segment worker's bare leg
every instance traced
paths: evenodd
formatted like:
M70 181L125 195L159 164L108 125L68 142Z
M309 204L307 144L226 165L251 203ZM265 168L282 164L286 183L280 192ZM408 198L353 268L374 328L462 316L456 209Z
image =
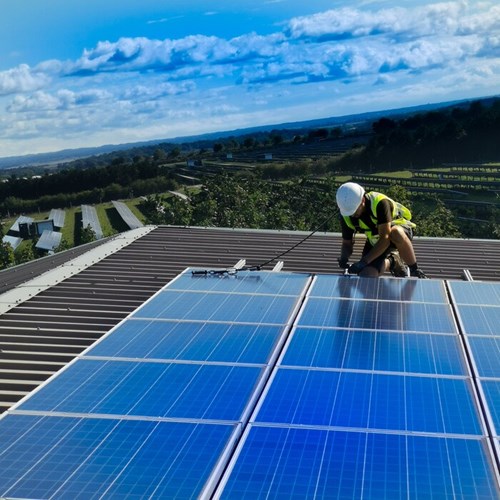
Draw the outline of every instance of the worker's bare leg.
M414 265L416 263L416 259L412 243L405 232L402 227L394 225L391 229L390 237L391 241L397 248L399 252L400 256L407 265L410 266Z

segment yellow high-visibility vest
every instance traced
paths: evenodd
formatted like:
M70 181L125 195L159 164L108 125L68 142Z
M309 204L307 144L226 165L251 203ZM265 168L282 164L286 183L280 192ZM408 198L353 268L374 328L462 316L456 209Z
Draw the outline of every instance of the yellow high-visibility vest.
M393 207L392 214L392 225L399 225L414 228L417 226L411 221L412 215L409 209L400 203L393 200L384 194L376 192L370 192L365 195L369 200L371 208L371 212L370 216L374 225L377 225L377 205L381 200L386 199L390 201ZM360 219L359 218L356 225L354 224L350 216L343 216L347 226L355 231L364 233L372 246L375 245L379 238L378 234L374 235L371 228Z

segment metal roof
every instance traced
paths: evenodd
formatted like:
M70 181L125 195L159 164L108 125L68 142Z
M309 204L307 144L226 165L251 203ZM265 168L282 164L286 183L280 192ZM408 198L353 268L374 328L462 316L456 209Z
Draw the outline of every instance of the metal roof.
M306 238L309 234L300 232L159 226L147 226L29 263L0 272L0 411L5 410L36 387L128 315L186 267L219 268L232 267L239 259L246 259L247 265L260 265L286 251ZM432 278L461 280L464 268L474 280L500 281L500 241L416 238L414 245L421 268ZM284 262L283 270L319 273L340 273L336 263L341 243L340 234L316 233L281 258ZM359 241L353 258L358 258L363 244ZM264 267L271 270L275 261Z

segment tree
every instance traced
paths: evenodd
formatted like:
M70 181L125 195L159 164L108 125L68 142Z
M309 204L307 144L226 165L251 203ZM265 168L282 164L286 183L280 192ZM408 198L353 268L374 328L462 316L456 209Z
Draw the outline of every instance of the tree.
M10 243L6 243L2 241L0 243L0 269L4 269L10 266L15 263L15 258L13 249Z
M34 260L36 257L32 244L23 244L14 252L15 258L15 263L20 264Z
M68 242L66 238L62 237L61 240L60 244L54 249L55 254L56 253L70 249L71 247L70 243Z
M385 194L393 200L398 202L410 209L411 205L409 194L407 190L403 187L397 184L393 184L387 189Z
M445 205L442 201L436 198L436 205L434 209L430 208L430 213L419 218L417 229L420 236L439 237L448 237L457 238L462 236L454 214Z
M96 240L96 236L95 231L90 227L92 226L88 225L87 226L81 229L80 238L80 243L83 244L91 242Z

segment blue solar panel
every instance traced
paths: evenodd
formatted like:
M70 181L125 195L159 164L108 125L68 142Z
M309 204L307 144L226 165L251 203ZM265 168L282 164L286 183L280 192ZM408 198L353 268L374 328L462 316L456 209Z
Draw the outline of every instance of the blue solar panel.
M373 331L367 330L343 330L324 328L296 328L283 360L281 364L286 365L349 369L354 370L373 370L399 372L428 373L451 375L466 375L467 371L458 336L450 335L436 335Z
M150 421L48 417L13 415L2 420L2 431L0 435L0 496L12 498L91 498L105 496L109 498L148 498L194 498L199 495L233 430L234 426Z
M140 320L128 320L123 323L109 335L87 352L87 356L94 356L204 361L250 363L267 363L283 328L279 326L240 325L223 323L210 323L176 322Z
M309 276L302 274L291 274L250 271L241 271L234 275L194 275L188 272L180 276L171 283L168 288L172 290L210 291L260 294L283 295L300 295L308 281Z
M500 435L500 380L482 380L481 384L485 394L489 410L493 419L493 423L495 427L494 431L496 436L499 437Z
M386 375L365 373L316 370L279 369L257 417L256 421L286 424L381 429L407 431L477 435L482 433L478 415L471 389L466 379Z
M342 276L318 275L310 292L311 296L318 297L364 299L421 302L439 303L444 304L448 302L443 283L435 280L411 280L391 279L369 280L352 276Z
M500 336L500 307L484 306L468 306L462 305L458 307L458 313L462 323L463 327L465 333L471 335L493 335Z
M491 377L500 378L500 336L496 337L480 337L470 336L469 341L477 370L480 377Z
M449 283L450 288L452 292L455 303L467 305L489 305L498 306L500 303L500 283L470 282L458 282L454 281Z
M343 328L388 330L443 333L455 333L456 329L452 319L451 310L448 305L438 304L388 302L380 301L314 298L308 298L299 320L299 325L303 326L334 327Z
M499 498L497 445L493 445L491 433L498 439L500 404L498 306L485 302L486 288L456 286L449 297L474 291L475 302L449 304L444 283L438 280L364 279L356 277L318 276L243 271L232 275L193 275L187 270L71 364L0 420L0 496L32 498L61 497L206 497L219 484L215 497L248 498L252 497L443 498L469 497Z
M286 324L292 312L297 305L298 301L297 297L214 293L192 292L185 292L165 290L157 295L134 314L133 317L140 318L154 318L184 320L220 321L252 323Z
M384 434L376 434L276 427L252 427L227 483L221 486L221 498L253 499L258 498L369 498L497 498L498 492L493 473L493 467L486 454L483 441L475 440Z
M238 421L262 372L262 368L258 367L188 364L88 360L82 359L73 364L50 383L37 392L20 406L20 410L53 411L79 413L87 413L181 418L194 419L208 419Z

